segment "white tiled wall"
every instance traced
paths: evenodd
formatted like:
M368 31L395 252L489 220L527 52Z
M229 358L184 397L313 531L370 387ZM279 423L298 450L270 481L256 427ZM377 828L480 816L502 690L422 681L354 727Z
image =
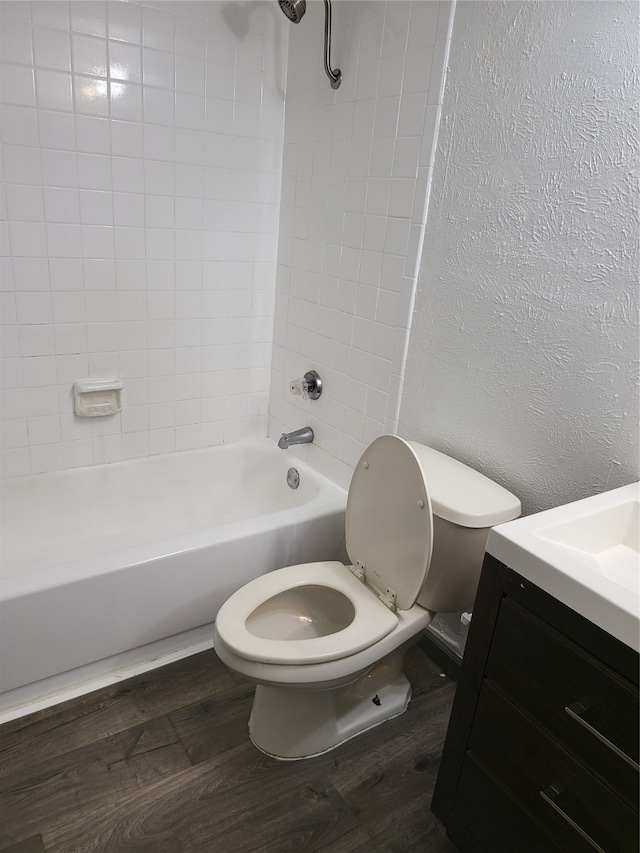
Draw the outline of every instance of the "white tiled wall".
M2 469L5 476L91 464L217 443L266 432L275 285L275 269L280 192L286 52L290 26L274 3L188 2L20 2L0 2L2 42L2 159L5 187L2 199ZM72 414L71 382L88 377L124 379L122 414L102 419L79 419Z
M452 3L402 0L333 2L333 65L341 69L344 81L336 92L331 89L322 66L323 1L310 0L305 17L290 35L269 435L311 424L315 433L314 444L302 449L312 465L347 486L353 467L366 445L377 435L396 429L417 271L421 249L450 34ZM289 395L289 381L313 367L319 371L327 389L319 401L311 402Z

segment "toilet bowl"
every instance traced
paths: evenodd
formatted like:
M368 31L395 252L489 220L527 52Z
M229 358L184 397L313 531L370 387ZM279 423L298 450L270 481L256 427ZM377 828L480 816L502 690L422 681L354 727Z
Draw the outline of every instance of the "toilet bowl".
M223 663L257 684L249 725L250 738L261 751L280 759L298 759L318 755L406 710L412 690L402 670L405 651L417 641L435 613L472 608L489 528L520 515L520 503L516 497L478 472L431 448L387 434L370 444L356 467L349 490L346 514L346 544L351 566L332 560L287 567L256 578L231 596L217 614L213 645Z

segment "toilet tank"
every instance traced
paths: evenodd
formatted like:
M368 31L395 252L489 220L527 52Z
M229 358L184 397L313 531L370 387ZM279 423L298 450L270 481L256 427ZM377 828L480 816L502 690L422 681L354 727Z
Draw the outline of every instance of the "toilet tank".
M416 442L408 442L420 462L431 502L433 515L433 551L427 575L417 601L422 607L435 612L453 612L473 608L489 530L496 525L520 516L521 506L518 498L498 484L464 464L438 451Z

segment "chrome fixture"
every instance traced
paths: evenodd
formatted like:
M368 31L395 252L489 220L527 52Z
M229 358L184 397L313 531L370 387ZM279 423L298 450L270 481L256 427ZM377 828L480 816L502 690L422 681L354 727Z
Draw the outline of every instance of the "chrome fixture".
M287 472L287 483L290 488L295 490L299 487L300 483L300 476L298 470L294 467L290 467Z
M283 433L278 443L278 447L281 449L286 449L291 446L313 442L314 436L313 430L309 427L305 427L289 433Z
M336 89L340 86L342 77L340 69L336 69L332 70L330 54L331 50L331 34L332 30L331 21L331 5L330 0L324 0L325 12L324 41L324 67L332 88ZM278 0L281 10L292 23L299 24L306 11L306 4L305 0Z
M305 0L279 0L280 7L287 18L293 23L297 24L300 22L306 11L306 4Z
M304 378L292 380L289 387L292 394L301 396L306 399L316 400L322 395L322 380L316 370L310 370L304 374Z

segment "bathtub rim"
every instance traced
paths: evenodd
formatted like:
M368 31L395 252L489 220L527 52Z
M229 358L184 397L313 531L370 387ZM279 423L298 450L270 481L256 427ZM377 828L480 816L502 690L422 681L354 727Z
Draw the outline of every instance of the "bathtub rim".
M304 503L209 528L157 539L150 542L117 549L109 553L60 562L42 568L2 575L2 562L0 558L0 603L39 591L55 588L76 582L80 577L84 578L117 572L165 557L175 557L186 552L198 550L239 538L246 535L281 529L308 517L309 509L313 505L315 517L323 517L345 509L347 494L345 490L295 455L290 455L288 460L306 476L312 477L318 485L318 493ZM273 456L280 452L270 439L248 439L207 449L216 451L232 447L242 451L256 448ZM158 456L177 457L180 452Z

